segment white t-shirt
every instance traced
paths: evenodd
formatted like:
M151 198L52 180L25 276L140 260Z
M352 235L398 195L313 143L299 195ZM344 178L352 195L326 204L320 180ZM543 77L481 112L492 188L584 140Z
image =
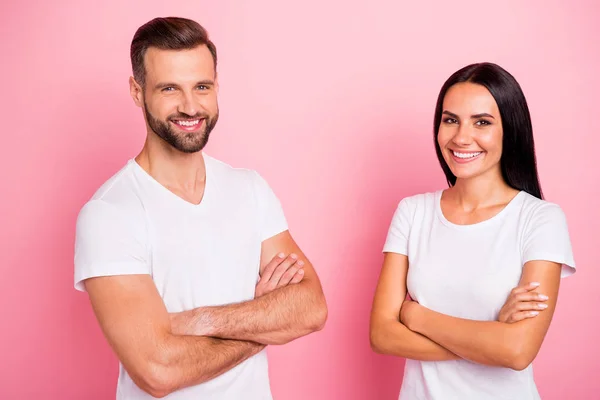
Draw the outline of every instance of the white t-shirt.
M83 280L91 277L135 274L150 274L169 312L179 312L203 306L220 305L253 299L260 266L261 242L287 229L287 223L279 201L266 182L256 171L233 168L204 154L206 170L206 185L203 199L199 205L194 205L178 197L156 181L133 160L107 181L81 210L77 221L75 253L75 289L85 291ZM266 352L264 350L229 371L208 382L172 393L165 398L175 400L236 400L240 399L255 400L271 399ZM117 400L138 400L154 398L137 387L121 364L117 388Z
M563 264L560 276L565 277L576 272L565 215L559 206L539 199L522 191L497 215L480 223L469 225L456 225L447 220L440 209L441 191L408 197L401 201L394 215L383 251L407 255L409 260L407 287L410 297L429 309L454 317L485 321L497 320L498 315L512 288L518 285L524 264L531 260L545 260ZM435 361L420 361L407 359L400 400L492 400L531 400L540 398L535 384L531 365L520 372L508 368L484 366L465 360Z

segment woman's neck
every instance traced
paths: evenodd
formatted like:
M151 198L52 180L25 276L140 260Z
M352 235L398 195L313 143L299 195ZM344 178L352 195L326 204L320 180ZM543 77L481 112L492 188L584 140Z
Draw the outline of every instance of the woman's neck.
M455 185L446 191L445 198L451 201L465 211L469 211L492 206L509 202L519 191L509 186L504 180L500 174L488 174L466 179L457 179Z

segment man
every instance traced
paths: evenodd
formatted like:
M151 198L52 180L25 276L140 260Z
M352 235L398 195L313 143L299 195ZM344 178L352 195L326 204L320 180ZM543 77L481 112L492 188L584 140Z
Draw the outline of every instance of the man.
M147 139L141 152L103 185L82 209L78 217L75 252L75 288L87 291L94 311L105 336L121 363L116 399L146 399L166 396L176 400L219 399L271 399L265 347L271 344L282 344L321 329L326 322L327 308L319 280L312 266L290 235L280 203L266 182L255 171L233 168L208 156L202 151L218 119L216 49L203 28L195 22L180 18L157 18L139 28L132 41L131 56L134 77L130 77L130 91L135 104L142 108L147 128Z

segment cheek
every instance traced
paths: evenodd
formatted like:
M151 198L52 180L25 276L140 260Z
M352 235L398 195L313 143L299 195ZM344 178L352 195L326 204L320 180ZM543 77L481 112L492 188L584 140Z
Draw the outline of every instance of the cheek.
M437 141L438 144L442 150L443 150L451 139L452 135L447 129L440 128L438 132Z
M484 149L490 154L493 154L499 158L502 152L502 133L497 131L492 131L480 137L480 146Z
M158 118L162 120L166 119L169 115L177 114L177 102L172 98L163 97L165 98L154 99L153 103L149 103L149 108L153 115Z
M215 112L218 108L216 93L212 93L212 94L204 96L201 101L203 105L204 108L213 112Z

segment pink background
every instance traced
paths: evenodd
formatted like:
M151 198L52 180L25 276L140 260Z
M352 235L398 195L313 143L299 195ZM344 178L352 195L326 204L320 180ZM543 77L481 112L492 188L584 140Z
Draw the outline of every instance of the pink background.
M0 399L114 399L117 363L100 332L85 295L73 290L73 249L75 217L95 189L141 149L145 133L141 114L128 95L130 39L139 25L156 16L187 16L207 26L220 52L221 118L206 152L232 164L259 169L282 199L293 233L320 273L329 303L330 317L325 331L270 351L272 385L276 399L397 399L404 360L374 354L369 348L368 321L371 301L382 258L380 251L394 208L401 197L445 186L432 143L432 119L437 92L448 75L468 63L487 60L499 63L515 75L525 91L532 113L542 185L547 199L559 203L567 214L579 272L563 283L556 317L535 364L537 383L544 399L585 399L600 396L598 331L600 327L600 302L598 252L600 177L597 152L600 145L599 101L600 85L599 7L597 1L513 1L367 1L308 0L295 5L279 1L124 1L3 2L0 9L2 146L1 152L0 265Z

